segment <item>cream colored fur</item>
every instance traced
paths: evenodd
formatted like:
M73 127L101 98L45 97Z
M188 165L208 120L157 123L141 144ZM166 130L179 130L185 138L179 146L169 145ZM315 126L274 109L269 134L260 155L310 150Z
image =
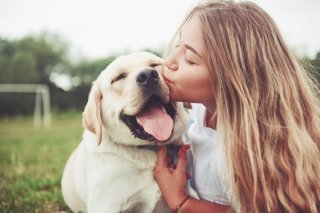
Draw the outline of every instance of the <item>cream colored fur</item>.
M142 140L134 137L129 129L120 118L121 112L133 116L141 110L144 98L136 83L136 76L138 72L151 66L160 72L163 68L161 59L151 53L139 52L119 57L104 70L93 84L83 115L83 124L85 128L82 141L70 157L65 167L62 180L62 191L65 202L73 212L107 213L130 212L148 213L153 212L170 212L162 198L159 188L153 177L153 171L156 161L156 153L150 150L138 148L137 145L151 145L150 141ZM175 120L174 131L167 143L177 142L182 134L184 124L181 107L177 105L178 116ZM161 98L166 104L169 100L169 91L160 74ZM126 77L114 82L121 73L126 73Z

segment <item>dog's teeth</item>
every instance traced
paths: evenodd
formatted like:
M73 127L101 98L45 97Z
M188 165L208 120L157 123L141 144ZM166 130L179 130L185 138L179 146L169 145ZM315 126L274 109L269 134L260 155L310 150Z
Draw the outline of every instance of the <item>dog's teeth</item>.
M161 106L162 111L166 113L166 111L163 105L162 108Z

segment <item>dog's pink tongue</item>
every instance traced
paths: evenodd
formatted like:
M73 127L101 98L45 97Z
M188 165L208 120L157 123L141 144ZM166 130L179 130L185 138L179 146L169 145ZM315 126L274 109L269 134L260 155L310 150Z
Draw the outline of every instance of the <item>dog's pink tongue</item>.
M159 141L163 141L167 140L170 136L173 128L173 121L171 117L166 113L162 110L159 104L153 103L151 104L150 104L145 108L144 112L137 116L138 119L140 123L146 132L152 135Z

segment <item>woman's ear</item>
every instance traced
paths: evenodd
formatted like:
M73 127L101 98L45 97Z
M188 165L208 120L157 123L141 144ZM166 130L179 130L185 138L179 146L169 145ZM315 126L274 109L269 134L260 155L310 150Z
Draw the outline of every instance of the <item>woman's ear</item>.
M90 92L87 104L86 103L85 109L83 113L83 118L82 120L84 128L88 129L90 131L95 134L96 134L97 138L98 146L101 142L102 136L102 124L101 109L101 105L102 95L100 90L96 84L96 82L94 82Z

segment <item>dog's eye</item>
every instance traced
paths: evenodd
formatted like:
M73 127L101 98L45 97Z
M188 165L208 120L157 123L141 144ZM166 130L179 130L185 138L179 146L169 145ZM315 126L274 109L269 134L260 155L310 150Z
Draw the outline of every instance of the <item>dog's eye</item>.
M149 67L153 67L152 68L162 65L159 63L153 63L149 65L151 66Z
M126 73L122 73L120 74L114 78L111 82L112 85L113 83L122 79L126 78L127 74Z

